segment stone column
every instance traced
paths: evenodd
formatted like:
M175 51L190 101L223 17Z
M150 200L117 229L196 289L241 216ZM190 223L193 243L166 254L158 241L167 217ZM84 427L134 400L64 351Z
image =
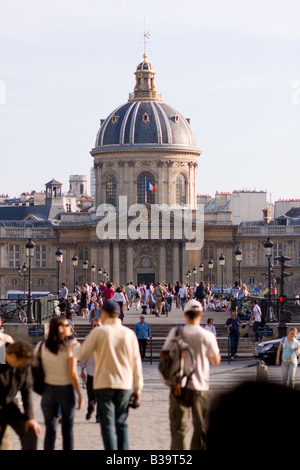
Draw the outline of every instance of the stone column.
M166 249L164 241L161 241L159 247L159 277L158 281L162 282L160 283L162 284L166 283Z
M134 278L133 265L133 249L132 242L130 241L128 242L127 243L127 251L126 255L127 261L127 271L126 275L127 279L127 282L133 281L134 285L136 283L136 279Z
M119 241L114 241L113 244L113 267L112 280L115 284L116 287L119 286L120 282L120 249Z
M180 281L180 272L179 268L180 264L179 253L179 245L177 241L173 241L173 284L174 286L177 281Z

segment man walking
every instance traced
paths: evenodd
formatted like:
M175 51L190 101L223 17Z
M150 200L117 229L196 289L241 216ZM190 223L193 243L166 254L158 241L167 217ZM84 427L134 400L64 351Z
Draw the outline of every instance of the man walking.
M147 342L148 338L151 338L151 332L149 324L145 321L145 316L141 314L140 318L140 322L138 322L135 326L135 333L137 337L139 345L141 357L143 360L145 357Z
M102 434L105 450L129 450L128 426L127 422L129 402L131 398L138 406L143 385L142 365L138 343L135 333L130 329L122 325L119 316L120 312L119 305L111 299L102 304L100 316L103 327L93 329L83 343L81 348L80 361L87 361L94 353L95 361L95 370L93 384L97 402Z
M40 426L33 418L33 408L32 399L33 381L29 362L32 356L32 349L29 343L19 341L7 345L5 352L5 364L0 364L0 448L7 425L11 426L19 436L23 450L36 450L37 446L37 437L40 432ZM23 411L15 404L14 399L19 391L21 392L23 407Z
M171 450L201 450L206 449L206 438L207 422L209 407L209 386L210 364L218 365L221 360L218 344L214 334L200 326L201 319L203 315L203 308L200 302L193 299L184 304L184 313L186 324L183 328L183 339L192 347L196 361L196 367L195 371L189 379L185 388L182 389L180 395L175 395L171 388L170 395L170 407L169 412L171 432ZM189 411L190 407L192 411L192 415L194 431L190 446L188 441L189 423ZM163 349L167 349L169 343L175 335L176 328L172 328L165 342Z
M240 332L241 324L240 320L237 316L236 309L235 309L231 311L231 317L227 319L225 326L227 328L229 335L230 340L231 356L231 361L232 359L233 361L237 354L238 344L239 346Z

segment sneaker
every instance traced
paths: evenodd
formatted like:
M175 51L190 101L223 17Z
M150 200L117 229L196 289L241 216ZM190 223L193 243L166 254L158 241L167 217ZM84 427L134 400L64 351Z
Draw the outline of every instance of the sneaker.
M230 359L232 362L234 360L234 356L233 355Z

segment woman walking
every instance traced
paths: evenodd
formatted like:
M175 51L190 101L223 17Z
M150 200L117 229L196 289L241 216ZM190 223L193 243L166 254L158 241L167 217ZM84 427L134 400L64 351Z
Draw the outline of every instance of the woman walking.
M292 327L293 328L289 328L287 337L282 338L277 353L276 361L276 365L280 365L280 361L281 362L283 381L283 385L294 389L295 381L295 377L298 364L298 355L300 355L300 343L297 339L297 334L298 332L296 328Z
M73 424L76 406L75 390L78 396L78 409L82 408L82 400L77 371L77 360L74 355L72 343L68 339L71 333L69 321L64 317L56 317L51 319L48 337L41 349L41 358L45 376L44 380L45 384L41 402L42 411L45 419L46 431L44 443L44 450L54 450L57 429L58 413L61 412L62 424L63 450L73 450ZM36 349L39 349L39 344Z

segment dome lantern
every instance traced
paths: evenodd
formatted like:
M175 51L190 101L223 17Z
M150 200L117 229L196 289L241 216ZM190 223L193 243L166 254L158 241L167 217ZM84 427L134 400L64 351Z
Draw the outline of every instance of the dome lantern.
M137 67L135 72L136 82L134 92L129 94L129 102L138 100L157 101L162 101L161 94L156 92L155 77L156 73L152 65L147 61L147 56L145 52L143 56L144 60Z

